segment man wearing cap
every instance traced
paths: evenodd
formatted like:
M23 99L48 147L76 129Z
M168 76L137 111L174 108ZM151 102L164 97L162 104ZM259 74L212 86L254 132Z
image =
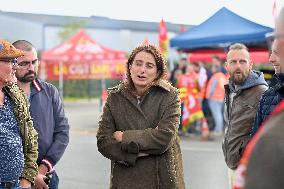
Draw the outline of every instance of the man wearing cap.
M18 40L12 44L18 49L23 50L24 56L18 58L18 68L16 72L19 87L23 89L27 96L30 104L30 111L34 122L34 126L39 136L38 135L39 154L37 162L38 166L38 175L35 182L35 189L58 189L59 178L54 170L54 167L63 155L64 152L69 142L69 126L58 91L55 86L52 85L37 78L37 74L39 62L35 47L30 42L23 40ZM51 174L52 177L49 183L44 182L47 174Z
M19 187L21 188L30 189L34 183L37 173L37 167L36 160L38 156L38 151L37 134L33 126L32 119L29 112L28 105L24 92L15 84L15 70L17 67L16 59L24 54L21 51L12 46L7 40L0 40L0 115L0 189L15 189Z

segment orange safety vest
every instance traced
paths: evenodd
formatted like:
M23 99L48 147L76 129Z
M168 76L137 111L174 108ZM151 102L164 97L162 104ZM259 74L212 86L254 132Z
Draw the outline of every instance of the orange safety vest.
M224 86L227 82L227 79L225 75L221 72L218 72L214 74L213 75L210 79L207 85L206 94L206 98L209 99L219 101L223 101L225 96L225 91ZM215 90L213 92L212 96L210 96L210 92L211 90L212 84L215 79L217 82L217 84Z

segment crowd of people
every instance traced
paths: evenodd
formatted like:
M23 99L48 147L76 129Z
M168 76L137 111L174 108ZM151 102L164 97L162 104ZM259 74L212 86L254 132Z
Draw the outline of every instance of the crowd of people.
M224 67L225 60L220 59L218 56L212 56L212 63L194 62L190 63L187 58L183 54L179 62L170 74L169 78L172 84L180 90L181 106L181 116L179 128L179 135L187 135L191 133L196 134L201 134L205 131L212 131L210 135L217 136L222 136L224 130L223 113L224 99L225 93L224 86L228 81L229 76L226 69Z
M110 188L139 189L146 188L177 189L184 189L183 164L178 130L183 134L196 131L208 125L208 109L211 113L214 121L213 135L224 135L222 147L230 179L230 188L239 189L284 189L284 181L282 177L284 170L284 145L283 141L284 101L284 8L282 8L277 20L273 43L269 60L274 65L275 73L269 86L261 72L253 70L249 50L244 44L239 43L231 44L224 60L224 66L218 57L213 57L210 69L205 69L201 63L188 63L184 56L171 74L171 84L168 80L166 64L158 48L150 44L144 44L135 48L130 55L126 64L126 79L118 85L110 89L99 124L97 135L97 144L98 150L102 155L111 160L111 174ZM59 180L54 167L62 156L69 142L69 125L57 89L52 85L37 78L39 62L35 47L29 42L22 39L11 44L5 40L0 40L0 189L57 189Z

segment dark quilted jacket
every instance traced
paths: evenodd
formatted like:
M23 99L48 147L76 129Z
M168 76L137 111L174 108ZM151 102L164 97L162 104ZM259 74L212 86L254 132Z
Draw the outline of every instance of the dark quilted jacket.
M283 99L284 95L284 77L281 73L281 75L274 75L270 83L269 89L264 93L259 103L259 107L257 112L254 125L252 128L251 134L252 136L256 133L258 129L261 125L263 121L265 121L277 104Z

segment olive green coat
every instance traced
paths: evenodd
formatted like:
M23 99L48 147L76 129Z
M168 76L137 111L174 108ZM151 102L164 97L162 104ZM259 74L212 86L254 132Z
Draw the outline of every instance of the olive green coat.
M99 129L97 135L97 141L98 149L103 155L111 160L111 189L184 189L182 158L180 146L180 141L177 133L180 117L180 100L178 96L178 90L170 85L167 81L161 80L153 85L143 97L139 101L139 105L137 99L123 83L111 89L106 103L104 107L103 114L99 123ZM114 131L123 131L123 137L122 142L117 142L113 137ZM148 155L143 157L142 153Z
M36 161L38 157L38 150L37 133L34 128L33 126L33 122L29 112L28 103L26 97L24 93L17 85L13 84L13 85L5 87L4 89L4 93L9 96L12 100L15 115L20 128L20 131L23 142L23 149L25 161L24 162L24 168L20 178L24 178L34 184L35 179L38 173L38 167L36 163Z

